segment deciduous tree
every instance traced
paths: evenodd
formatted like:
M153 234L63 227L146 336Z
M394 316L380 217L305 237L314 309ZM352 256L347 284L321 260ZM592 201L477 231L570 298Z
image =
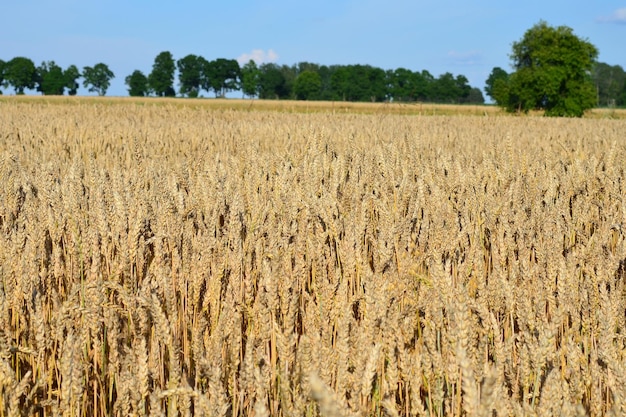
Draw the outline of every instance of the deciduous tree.
M385 99L387 95L387 78L384 70L367 65L347 65L347 66L337 66L331 77L331 87L334 93L336 99L347 101L381 101Z
M163 51L155 59L151 72L148 77L149 87L156 96L164 97L165 96L171 97L175 96L175 91L173 86L175 75L176 66L172 54L168 51Z
M179 76L180 92L183 96L194 97L198 97L202 84L203 70L206 64L206 60L203 57L192 54L190 54L177 61L177 65Z
M508 92L509 74L503 69L499 67L494 67L485 83L485 92L498 106L506 106L508 102Z
M230 59L219 58L205 64L204 67L205 87L214 91L216 97L224 97L226 93L238 89L241 71L238 63L236 60Z
M110 81L114 78L114 74L105 63L99 63L92 67L87 66L83 68L83 86L87 88L89 92L95 92L99 95L102 96L106 95L106 92L110 85Z
M36 84L37 76L37 70L32 60L24 57L16 57L5 63L4 78L4 85L13 87L16 94L20 95L24 94L24 89L34 89Z
M414 78L414 74L411 70L404 68L396 68L398 69L388 71L386 75L389 88L389 92L392 99L397 102L409 102L415 100L415 87L413 82Z
M443 103L458 103L462 93L460 86L459 87L460 82L456 79L452 73L448 72L440 75L433 84L431 91L432 95L431 97L432 101ZM465 80L468 80L464 77Z
M81 73L75 65L70 65L64 72L65 86L68 90L68 95L72 96L76 95L79 87L79 84L77 80L81 77Z
M67 81L63 69L53 61L49 61L47 62L43 62L37 69L37 74L36 78L37 84L36 90L45 95L63 95L67 85Z
M598 54L597 48L588 41L575 35L572 29L566 26L552 27L542 20L526 32L521 40L513 43L511 57L514 69L509 82L507 110L516 111L543 110L547 116L571 116L579 117L596 104L596 92L590 74Z
M287 91L285 83L285 78L278 65L271 63L264 63L259 68L260 72L259 81L259 97L263 99L278 99L287 95Z
M250 97L254 97L258 95L259 89L259 84L260 72L254 60L250 60L245 64L241 68L241 86L243 94Z
M128 87L128 91L130 96L139 97L143 96L147 96L149 93L148 78L139 70L135 70L132 74L126 77L125 83Z

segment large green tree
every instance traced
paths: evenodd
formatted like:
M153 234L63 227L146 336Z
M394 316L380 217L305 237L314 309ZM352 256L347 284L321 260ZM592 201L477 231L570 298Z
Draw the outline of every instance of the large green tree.
M37 85L36 90L45 95L63 95L67 86L67 81L63 69L53 61L49 61L47 62L43 62L37 69Z
M110 85L110 81L114 78L114 74L105 63L99 63L92 67L87 66L83 68L83 86L87 88L89 92L95 92L100 96L104 96Z
M194 97L198 97L202 84L203 74L203 70L206 64L206 60L203 57L192 54L190 54L177 61L177 66L179 74L180 92L183 96Z
M172 55L168 50L163 52L159 53L155 59L151 72L148 77L148 81L150 88L156 96L164 97L163 96L171 97L175 96L174 82L176 66Z
M239 83L241 75L239 64L235 59L229 59L219 58L204 64L203 74L205 78L204 84L207 90L213 90L216 97L224 97L227 92L235 90L239 88Z
M525 33L521 40L513 43L511 57L515 71L510 76L506 110L515 111L543 110L546 116L558 116L579 117L596 104L596 92L590 75L598 54L597 48L588 41L575 35L572 29L566 26L552 27L542 20Z
M259 90L259 85L260 71L257 65L254 60L250 60L245 64L241 68L241 87L243 94L252 97L257 97Z
M125 83L128 87L128 91L130 96L136 97L147 96L149 93L148 79L143 72L139 70L135 70L133 73L125 78Z
M24 89L31 89L35 88L37 79L37 70L33 61L28 58L22 57L16 57L5 63L4 76L4 85L13 87L16 94L20 95L24 94Z

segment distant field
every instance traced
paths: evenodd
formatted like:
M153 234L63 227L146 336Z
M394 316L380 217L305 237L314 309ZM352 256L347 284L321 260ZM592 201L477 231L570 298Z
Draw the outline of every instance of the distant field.
M596 112L597 119L559 119L505 116L495 107L159 99L1 97L0 102L0 415L138 416L369 416L572 415L622 415L626 405L626 229L626 120L612 120L613 115Z
M420 103L364 103L313 101L267 100L221 99L206 98L202 99L168 98L100 97L36 96L0 96L0 103L4 101L41 101L45 103L61 103L65 104L94 103L116 104L133 103L144 105L156 105L169 104L179 106L203 107L212 109L259 110L304 113L327 112L338 113L420 115L508 115L498 107L491 105L455 105ZM626 118L626 109L594 109L585 117L592 118Z

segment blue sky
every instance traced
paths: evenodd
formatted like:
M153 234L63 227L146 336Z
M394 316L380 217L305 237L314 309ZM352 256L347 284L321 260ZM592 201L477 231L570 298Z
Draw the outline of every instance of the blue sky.
M626 1L530 0L521 1L495 0L318 0L314 2L234 0L221 2L182 0L177 2L158 0L6 0L0 20L0 59L7 61L16 56L26 56L39 65L43 61L53 60L64 68L72 64L82 68L104 61L116 75L107 95L127 95L124 78L137 69L149 74L156 54L168 50L178 59L192 53L210 59L231 58L243 61L252 56L256 61L291 65L303 61L325 64L368 64L385 69L406 68L416 71L427 70L436 76L446 72L465 75L473 86L481 88L493 67L499 66L509 71L511 43L521 39L525 31L543 19L553 26L571 26L575 34L592 42L600 50L599 61L626 68ZM79 94L90 94L81 87Z

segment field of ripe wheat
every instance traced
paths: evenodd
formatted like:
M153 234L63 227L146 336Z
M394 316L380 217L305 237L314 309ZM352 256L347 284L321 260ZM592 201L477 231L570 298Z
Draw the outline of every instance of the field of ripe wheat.
M626 410L626 176L626 121L520 117L305 113L216 109L163 103L7 100L0 102L0 416L395 416L622 415Z

